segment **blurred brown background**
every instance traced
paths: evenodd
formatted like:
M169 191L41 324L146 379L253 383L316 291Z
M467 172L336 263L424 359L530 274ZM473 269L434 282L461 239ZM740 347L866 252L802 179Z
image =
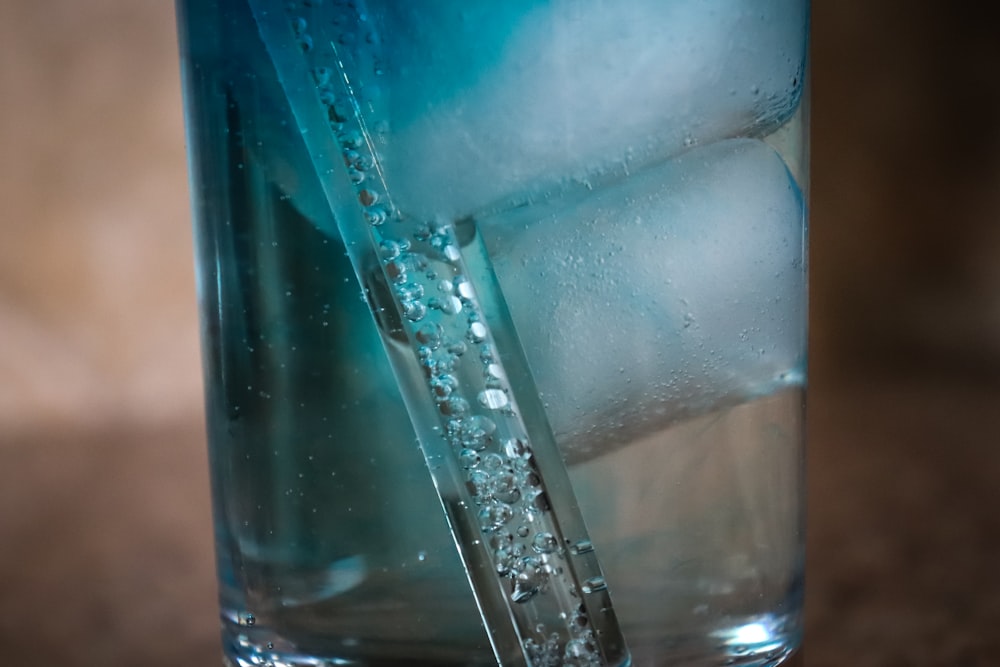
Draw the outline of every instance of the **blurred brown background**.
M218 665L217 638L183 137L172 3L161 0L10 0L0 3L0 457L0 647L11 665L121 666ZM978 4L849 0L813 0L812 358L809 467L808 664L820 666L993 666L1000 648L1000 343L1000 21Z

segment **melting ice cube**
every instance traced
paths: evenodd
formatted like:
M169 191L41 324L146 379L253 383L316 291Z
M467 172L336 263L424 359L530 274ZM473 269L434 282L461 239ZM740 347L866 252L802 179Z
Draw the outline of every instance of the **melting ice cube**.
M805 215L803 197L778 154L762 141L736 138L700 148L599 191L513 210L480 223L521 341L556 435L570 458L583 458L679 419L799 381L805 350Z
M374 109L383 108L390 127L383 150L387 181L401 210L419 217L457 217L518 194L549 188L563 179L587 179L595 174L628 170L673 155L690 146L740 134L763 135L790 116L798 103L803 83L807 5L803 0L555 0L543 3L516 0L503 4L369 2L370 13L381 18L381 44L386 66L379 76L360 76L359 91L372 80Z

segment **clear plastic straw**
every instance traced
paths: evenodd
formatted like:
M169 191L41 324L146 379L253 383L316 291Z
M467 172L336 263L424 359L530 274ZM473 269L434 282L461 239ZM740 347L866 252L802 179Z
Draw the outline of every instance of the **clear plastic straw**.
M367 123L351 80L363 58L337 49L332 25L348 31L362 18L356 2L347 7L308 1L294 11L276 0L247 0L303 138L355 270L379 326L386 349L499 663L534 667L627 665L630 661L594 548L587 534L566 469L548 425L487 256L473 224L410 219L396 207L382 173L377 148L380 138Z

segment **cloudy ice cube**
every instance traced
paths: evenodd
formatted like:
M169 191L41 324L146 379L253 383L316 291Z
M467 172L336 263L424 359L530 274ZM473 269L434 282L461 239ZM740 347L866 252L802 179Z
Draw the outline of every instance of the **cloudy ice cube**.
M494 267L556 436L570 459L583 458L627 442L677 420L801 382L805 350L805 214L803 196L777 153L763 141L735 138L695 150L601 190L515 210L479 222L493 259Z
M457 217L523 193L550 188L565 179L587 179L595 174L633 169L678 153L686 147L740 134L762 135L788 118L797 106L802 89L806 47L807 2L803 0L555 0L543 3L516 0L481 8L472 3L368 2L385 66L378 76L361 72L357 90L372 102L368 109L383 109L389 128L381 149L388 184L399 207L410 215Z

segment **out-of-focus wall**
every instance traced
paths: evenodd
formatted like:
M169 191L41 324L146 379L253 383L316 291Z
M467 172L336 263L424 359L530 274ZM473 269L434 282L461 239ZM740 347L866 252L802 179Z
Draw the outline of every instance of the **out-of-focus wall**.
M972 374L995 385L1000 381L1000 77L1000 41L997 37L1000 15L993 4L956 4L902 0L813 0L812 320L814 381L822 383L844 374L860 376L880 372Z
M201 405L190 232L173 4L163 0L10 0L0 3L0 447L8 434L44 426L80 427L109 421L171 421L189 415L196 417Z

